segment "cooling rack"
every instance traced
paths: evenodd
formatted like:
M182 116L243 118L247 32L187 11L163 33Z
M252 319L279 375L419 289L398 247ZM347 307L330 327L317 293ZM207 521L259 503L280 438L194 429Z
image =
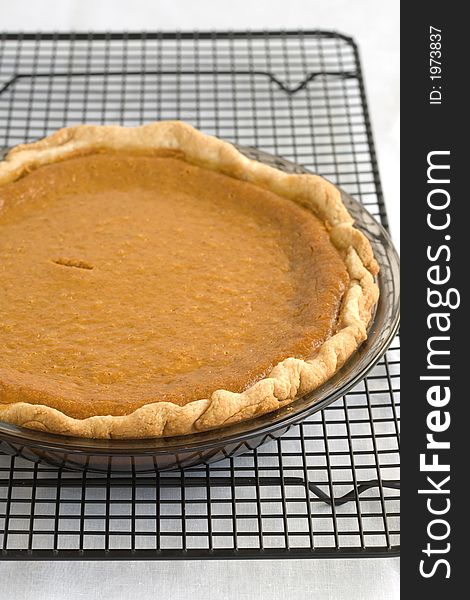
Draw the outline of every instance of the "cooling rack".
M282 437L244 455L180 472L122 476L112 474L76 473L1 453L8 448L0 445L0 557L7 559L122 559L372 557L398 555L399 546L399 337L362 383L325 410L290 428ZM0 146L7 147L44 136L57 128L83 122L136 124L157 119L183 119L204 131L246 146L253 146L288 159L323 175L363 202L386 228L387 223L357 46L351 38L330 31L305 32L4 34L0 40Z

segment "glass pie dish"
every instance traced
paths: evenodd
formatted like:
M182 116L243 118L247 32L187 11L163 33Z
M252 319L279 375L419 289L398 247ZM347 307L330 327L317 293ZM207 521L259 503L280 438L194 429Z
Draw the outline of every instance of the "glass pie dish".
M20 455L30 460L45 462L67 469L106 472L142 472L179 469L215 461L250 451L262 444L283 434L294 424L323 409L342 396L362 379L384 353L396 334L399 322L399 260L389 236L361 204L341 190L343 201L356 222L356 226L368 237L380 267L377 279L380 290L380 296L373 319L370 325L367 339L337 373L319 388L298 398L291 404L274 412L231 426L190 435L165 438L130 440L117 439L103 440L61 436L18 427L0 421L0 450L9 454ZM237 147L252 159L260 161L290 173L309 172L303 168L282 158L273 156L256 149Z

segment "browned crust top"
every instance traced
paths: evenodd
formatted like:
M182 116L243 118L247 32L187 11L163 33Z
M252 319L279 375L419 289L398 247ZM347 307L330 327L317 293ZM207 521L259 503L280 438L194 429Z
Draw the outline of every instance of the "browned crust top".
M90 438L143 438L188 434L230 424L272 411L291 402L297 397L318 387L334 374L367 336L367 329L373 308L378 298L378 288L374 281L378 268L368 241L362 233L353 226L353 220L344 206L337 188L319 176L307 174L288 174L247 158L230 144L203 134L186 124L174 121L153 123L134 128L85 125L63 129L38 142L15 147L0 165L0 185L15 181L29 171L37 167L94 151L145 152L164 149L182 152L188 162L249 182L296 202L314 212L326 225L332 242L340 252L349 274L350 282L342 303L336 332L309 359L287 358L276 365L266 377L243 392L236 393L225 390L215 390L210 397L179 406L171 402L159 402L148 404L125 416L101 415L78 419L45 405L22 402L21 385L0 377L0 419L14 424L44 431ZM2 396L9 400L2 404Z

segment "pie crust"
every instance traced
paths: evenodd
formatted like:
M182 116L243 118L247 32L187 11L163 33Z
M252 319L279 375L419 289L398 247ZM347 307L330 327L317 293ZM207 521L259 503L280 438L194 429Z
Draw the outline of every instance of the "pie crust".
M309 356L304 358L288 357L277 364L260 380L238 392L215 388L207 398L190 401L182 405L172 401L150 402L124 415L99 414L79 419L46 404L23 401L25 386L23 380L0 375L0 419L23 427L60 434L92 438L144 438L182 435L233 424L273 411L292 402L298 397L317 388L335 373L367 337L367 329L379 292L374 280L378 267L367 239L353 224L353 220L344 206L337 188L319 176L307 174L289 174L249 159L228 143L203 134L186 124L177 121L153 123L133 128L84 125L63 129L38 142L15 147L0 164L0 187L18 180L39 167L94 153L106 154L121 153L144 155L166 151L178 153L188 163L256 186L303 207L312 212L324 225L332 245L337 249L350 278L342 299L334 332ZM87 269L88 265L84 263L77 266Z

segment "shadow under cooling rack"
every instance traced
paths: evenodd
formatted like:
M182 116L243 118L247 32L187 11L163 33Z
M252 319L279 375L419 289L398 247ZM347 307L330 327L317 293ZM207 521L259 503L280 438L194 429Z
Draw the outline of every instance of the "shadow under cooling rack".
M140 559L395 556L399 550L399 337L362 383L332 405L289 429L284 435L247 454L183 472L122 476L110 474L76 473L0 453L0 557L7 559ZM44 136L58 128L84 122L136 124L157 119L183 119L206 132L283 157L323 175L360 200L386 228L387 223L358 52L352 39L333 32L281 32L97 34L0 34L0 121L5 124L0 133L0 146L8 147Z

